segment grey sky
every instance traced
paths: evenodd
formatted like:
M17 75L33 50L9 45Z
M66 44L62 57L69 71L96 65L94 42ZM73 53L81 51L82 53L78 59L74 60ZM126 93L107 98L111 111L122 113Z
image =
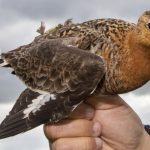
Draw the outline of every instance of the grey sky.
M126 0L125 2L121 0L117 0L113 1L107 0L104 1L100 0L78 0L74 1L70 0L65 0L61 1L55 0L12 0L14 1L6 0L0 0L0 14L1 22L3 25L7 25L4 23L13 23L13 21L21 20L24 19L39 20L43 19L56 20L60 20L58 21L68 18L73 17L80 20L97 18L102 17L124 17L129 18L133 17L134 18L139 16L145 10L150 8L150 3L146 0L138 0L134 1Z
M124 19L130 21L136 22L139 16L146 10L150 9L150 0L113 0L115 1L109 0L62 0L64 1L56 0L0 0L0 50L7 51L17 47L21 45L26 44L32 41L35 36L37 35L36 30L39 25L41 20L45 21L47 25L47 28L51 27L55 24L62 22L69 18L74 18L75 21L83 21L91 19L100 18L119 18ZM0 112L4 114L0 116L1 121L2 119L8 112L10 108L6 105L6 109L3 109L5 104L10 104L10 103L14 102L20 93L25 87L15 76L10 75L8 70L4 69L0 69ZM5 140L0 142L0 150L9 150L12 148L15 150L19 149L28 150L32 149L41 150L48 149L47 140L43 139L42 130L38 128L33 131L26 134L17 136L11 139ZM150 113L149 108L144 105L141 109L135 100L132 105L138 112L142 119L150 123L150 119L148 117ZM132 97L124 95L124 99L135 99L140 97L145 94L150 97L150 83L142 88L135 91ZM144 103L148 103L147 99Z
M31 42L36 35L36 30L41 20L45 20L49 27L53 25L63 21L68 18L73 18L77 21L83 21L90 19L106 17L120 18L136 22L139 16L146 10L150 7L150 3L146 0L140 1L142 0L132 1L129 0L125 1L117 0L113 1L107 0L104 1L100 0L75 0L77 1L63 0L62 2L57 0L12 0L14 1L6 0L0 0L0 42L0 49L3 51L7 51L17 47L24 44ZM7 70L0 70L0 78L3 86L0 86L0 93L2 93L0 96L0 102L8 102L14 99L17 95L17 91L19 92L20 87L23 87L22 83L18 81L16 77L12 77ZM142 94L149 94L148 88L149 83L148 85L134 93L139 95ZM9 91L10 95L5 92Z

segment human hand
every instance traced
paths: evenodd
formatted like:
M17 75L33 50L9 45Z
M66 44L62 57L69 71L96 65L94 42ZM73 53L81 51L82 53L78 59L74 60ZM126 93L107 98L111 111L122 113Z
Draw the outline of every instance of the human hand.
M148 150L150 146L150 137L145 131L141 122L139 118L133 110L118 96L102 96L100 97L90 97L85 103L81 104L71 116L70 119L62 121L54 125L45 125L44 128L45 134L52 143L52 150L78 150L76 149L83 150L123 150ZM92 128L95 127L95 129Z

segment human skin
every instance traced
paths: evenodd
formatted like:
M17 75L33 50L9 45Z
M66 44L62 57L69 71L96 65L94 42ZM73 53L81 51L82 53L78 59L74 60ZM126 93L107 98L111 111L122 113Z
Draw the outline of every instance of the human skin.
M143 127L143 125L141 121L137 115L120 97L116 95L117 96L107 96L91 97L78 107L71 115L69 119L60 122L52 125L48 124L44 125L44 131L46 136L50 143L51 150L149 150L150 146L150 136L146 132Z

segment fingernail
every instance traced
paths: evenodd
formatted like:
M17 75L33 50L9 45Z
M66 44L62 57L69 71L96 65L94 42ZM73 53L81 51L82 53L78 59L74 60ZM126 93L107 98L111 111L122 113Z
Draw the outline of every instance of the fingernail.
M94 122L93 129L93 136L99 136L100 134L100 126L99 122Z
M101 142L100 138L95 138L96 146L96 150L100 150L102 146L102 140Z

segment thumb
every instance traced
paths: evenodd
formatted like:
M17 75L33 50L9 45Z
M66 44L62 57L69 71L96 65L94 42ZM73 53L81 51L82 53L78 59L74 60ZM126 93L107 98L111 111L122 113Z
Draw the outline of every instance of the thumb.
M123 106L128 107L129 107L128 105L120 96L116 95L101 95L97 96L93 96L89 97L86 101L86 103L92 106L93 107L95 108L93 109L100 110L104 110L111 109L121 106L125 105Z

